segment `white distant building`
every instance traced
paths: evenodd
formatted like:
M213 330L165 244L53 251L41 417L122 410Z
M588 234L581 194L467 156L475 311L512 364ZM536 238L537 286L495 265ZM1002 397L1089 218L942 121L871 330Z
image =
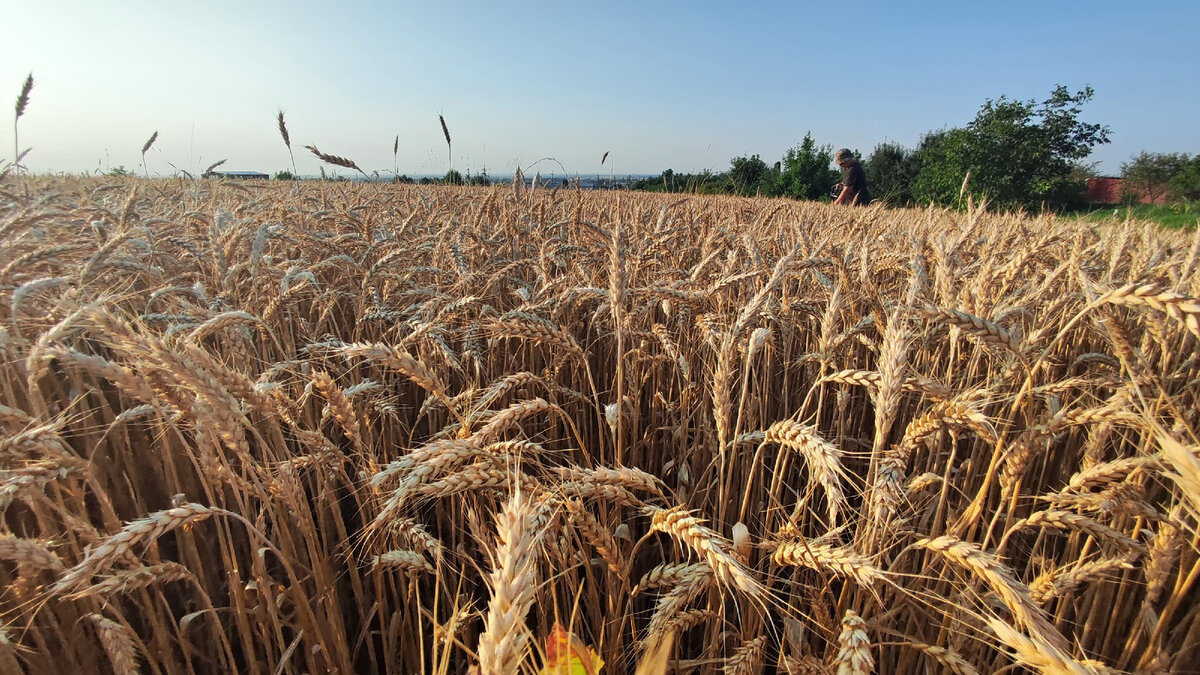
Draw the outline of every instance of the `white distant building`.
M270 176L268 174L255 171L211 171L204 175L205 178L220 178L269 180Z

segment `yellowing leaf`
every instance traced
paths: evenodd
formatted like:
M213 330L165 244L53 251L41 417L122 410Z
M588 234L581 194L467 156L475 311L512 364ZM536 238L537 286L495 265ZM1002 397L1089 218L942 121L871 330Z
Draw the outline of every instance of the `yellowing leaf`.
M604 662L592 648L588 646L578 637L564 629L556 622L546 642L546 664L538 675L599 675Z

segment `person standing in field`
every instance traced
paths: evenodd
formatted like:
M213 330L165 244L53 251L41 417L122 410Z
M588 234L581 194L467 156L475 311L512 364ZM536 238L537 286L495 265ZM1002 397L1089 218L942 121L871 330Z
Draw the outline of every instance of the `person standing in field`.
M864 206L869 204L872 199L867 184L865 170L849 149L842 148L836 152L835 161L840 167L843 173L843 181L840 185L840 192L833 203Z

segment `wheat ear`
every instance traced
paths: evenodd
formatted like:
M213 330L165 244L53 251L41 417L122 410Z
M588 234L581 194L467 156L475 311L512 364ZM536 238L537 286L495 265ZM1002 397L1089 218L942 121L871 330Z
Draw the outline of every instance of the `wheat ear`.
M986 583L989 588L999 596L1016 620L1030 632L1049 644L1066 650L1067 641L1048 620L1044 612L1033 600L1027 587L1017 581L1010 570L976 545L946 535L933 539L920 539L914 546L934 552L967 571L973 572Z
M518 489L513 491L501 511L496 514L496 547L492 572L488 576L491 598L484 621L484 630L479 639L478 651L480 670L483 675L508 675L517 673L528 648L528 633L525 623L525 617L533 603L537 582L536 556L543 531L534 524L535 506L526 493Z
M839 639L839 649L836 657L837 675L870 675L874 669L874 660L870 650L870 641L865 629L864 621L852 610L847 610L842 621L842 629Z
M845 508L846 501L839 477L843 470L841 462L843 453L841 449L822 438L814 427L803 425L790 420L783 420L773 423L764 434L764 443L775 443L799 453L807 462L811 475L823 488L826 494L828 521L827 526L832 529L836 527L839 512ZM798 503L797 510L802 507Z
M862 586L870 588L886 580L882 571L872 564L869 559L847 548L828 545L813 541L796 540L780 543L772 555L772 560L775 564L783 566L798 566L821 570L826 570L840 577L853 579Z
M34 84L34 78L30 72L23 84L23 86L15 104L14 131L14 159L12 164L15 166L20 163L22 155L19 150L18 133L17 135L18 122L25 112L29 102L32 88Z
M121 558L132 551L138 544L151 542L167 532L205 519L214 515L228 513L223 510L192 503L185 503L176 507L154 513L145 518L129 522L121 531L92 548L82 561L61 577L50 589L52 594L74 589L94 575L104 571Z
M290 136L285 121L283 110L279 110L277 117L277 125L282 138L289 152L293 168L293 177L298 178L297 173L294 156L290 142Z
M761 635L755 638L746 641L740 646L735 651L726 661L724 671L728 675L749 675L760 672L760 667L767 640L767 635Z
M101 643L109 659L115 675L134 675L138 672L137 665L137 653L132 632L128 627L111 620L98 613L94 613L87 616L95 625Z
M1026 636L1011 626L995 618L988 620L988 625L1001 641L1015 652L1014 656L1017 662L1035 669L1045 675L1096 675L1100 670L1078 662L1065 652L1065 647L1061 648L1036 637Z
M701 556L710 567L718 580L727 585L736 587L752 597L761 600L765 598L766 590L732 554L726 552L729 546L725 539L709 528L701 524L701 520L682 507L664 509L648 505L645 509L651 516L651 531L664 532L690 548Z
M324 153L314 146L310 145L303 146L319 159L327 163L355 170L364 175L364 177L370 178L355 162L347 158L339 156Z

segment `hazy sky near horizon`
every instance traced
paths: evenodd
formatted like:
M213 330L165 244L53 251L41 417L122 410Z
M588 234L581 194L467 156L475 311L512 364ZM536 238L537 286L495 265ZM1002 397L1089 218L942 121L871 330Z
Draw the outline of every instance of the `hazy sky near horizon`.
M141 148L155 130L160 136L146 157L151 174L172 175L175 167L194 173L223 158L225 169L271 172L292 167L275 122L284 110L299 173L316 174L319 163L302 145L355 160L363 169L440 175L449 168L505 175L519 165L550 174L640 173L722 171L734 156L757 154L771 164L810 132L818 144L854 148L866 155L885 139L914 148L926 131L967 124L987 98L1045 99L1057 84L1096 90L1080 119L1109 125L1112 139L1088 158L1110 175L1138 151L1200 153L1200 92L1195 37L1200 21L1198 0L949 2L623 2L429 2L122 1L0 0L0 18L7 27L0 43L0 87L8 113L0 128L0 158L13 159L12 105L28 72L36 80L27 111L19 121L19 146L33 148L24 163L34 172L81 172L118 167L141 170ZM454 144L449 158L437 115L445 116Z

